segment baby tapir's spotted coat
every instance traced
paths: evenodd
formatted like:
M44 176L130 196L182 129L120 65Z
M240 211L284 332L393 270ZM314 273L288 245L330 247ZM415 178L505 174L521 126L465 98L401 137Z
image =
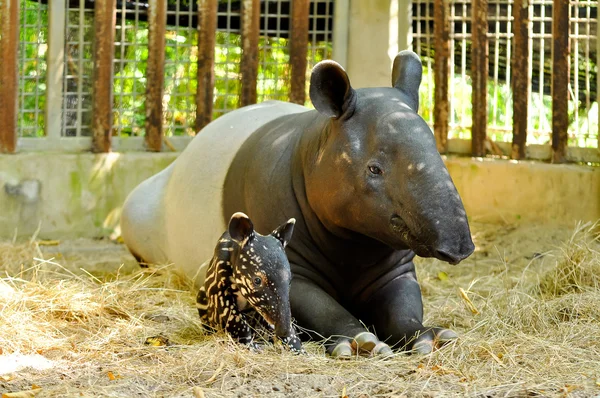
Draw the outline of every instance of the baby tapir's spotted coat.
M201 320L208 328L225 330L229 334L243 344L255 346L253 331L266 328L270 330L275 329L275 336L293 352L303 352L300 341L291 322L291 315L289 299L289 288L291 280L290 266L284 250L292 235L296 219L291 219L268 235L264 236L254 231L252 222L245 214L237 212L231 218L228 230L220 237L208 267L204 284L200 289L197 296L197 306Z

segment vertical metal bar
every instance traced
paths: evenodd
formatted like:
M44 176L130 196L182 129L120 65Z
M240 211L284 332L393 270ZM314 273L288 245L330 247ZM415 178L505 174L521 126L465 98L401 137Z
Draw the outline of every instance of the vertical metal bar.
M524 159L526 146L528 117L528 109L530 93L531 80L530 76L529 57L529 22L530 18L529 13L529 0L515 0L513 8L514 28L514 52L512 60L513 74L512 86L513 98L513 127L512 150L511 157L514 159Z
M18 62L17 58L19 42L19 0L2 0L0 3L0 74L0 153L14 153L16 149L17 137L18 89Z
M308 40L308 30L309 0L294 0L291 5L291 16L290 14L291 26L289 48L290 54L291 76L290 102L304 105L306 94L306 74L307 62Z
M196 113L195 132L199 131L212 120L214 81L215 76L214 71L214 63L217 22L217 12L218 4L217 0L199 0L198 7L198 83L196 95Z
M480 157L485 155L485 144L487 132L487 89L488 67L488 42L487 38L488 24L488 0L473 0L472 7L472 60L471 69L473 85L472 86L472 156Z
M148 55L146 76L147 74L146 99L145 140L148 151L160 151L162 147L163 131L163 104L164 82L165 49L166 41L165 37L166 27L167 0L149 0L148 19Z
M109 152L111 148L112 118L112 96L114 40L116 19L116 0L96 0L95 4L94 27L94 50L92 119L92 131L93 135L92 152Z
M48 18L49 22L49 30L47 60L47 72L45 114L46 123L45 130L46 137L49 139L56 139L60 138L62 131L63 81L65 55L64 55L66 31L65 26L66 4L66 0L55 0L49 4Z
M568 88L570 75L569 69L569 1L565 0L554 0L553 5L553 56L552 89L552 147L553 151L552 160L553 163L564 163L566 160L566 151L568 139L568 106L569 92Z
M349 18L350 0L335 0L334 5L333 20L333 35L332 54L332 58L345 68L347 66L348 48L349 26Z
M259 59L258 52L258 47L260 24L260 0L242 0L241 28L242 46L242 58L240 63L241 81L240 106L244 106L256 103L257 99L257 79Z
M450 53L450 0L435 0L434 3L434 69L435 92L434 113L434 133L436 138L437 148L440 153L446 153L448 149L449 107L448 91L449 87Z

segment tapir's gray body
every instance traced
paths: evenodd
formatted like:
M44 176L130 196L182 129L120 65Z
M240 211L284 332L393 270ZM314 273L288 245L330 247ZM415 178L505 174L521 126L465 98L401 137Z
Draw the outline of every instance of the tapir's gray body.
M365 331L363 323L374 326L379 337L394 343L406 343L411 336L420 333L418 350L428 352L435 341L455 337L450 330L423 327L421 297L412 261L415 253L457 263L474 251L463 206L437 150L430 129L417 114L421 64L414 53L404 52L396 58L391 88L353 90L343 69L333 62L323 62L315 67L311 80L311 99L317 110L282 102L269 102L239 109L221 117L204 128L171 166L143 183L131 193L124 206L121 225L123 238L134 255L150 263L172 262L199 283L203 283L203 263L212 256L213 246L232 214L241 210L251 217L257 230L268 231L293 216L297 220L294 238L286 249L294 276L290 294L292 313L300 325L323 337L360 335ZM335 337L330 352L344 355L344 338Z
M223 186L229 168L237 152L247 138L261 126L282 115L308 111L305 107L283 102L272 101L240 109L222 116L202 130L175 161L164 170L140 184L128 197L122 212L121 227L122 236L132 253L147 262L156 264L171 262L195 280L198 287L203 283L205 268L198 267L213 256L214 245L223 231L231 214L226 217L223 212ZM273 219L273 228L256 224L259 231L270 231L281 222Z

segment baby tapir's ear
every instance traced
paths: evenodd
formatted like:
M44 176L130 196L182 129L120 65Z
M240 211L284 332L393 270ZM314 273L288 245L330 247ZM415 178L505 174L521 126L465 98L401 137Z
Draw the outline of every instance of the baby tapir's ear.
M291 218L288 222L280 226L270 234L279 240L285 248L291 239L296 221L295 218Z
M249 217L245 214L241 212L237 212L232 215L230 220L228 230L229 234L233 240L237 241L243 247L254 235L254 229L253 224Z

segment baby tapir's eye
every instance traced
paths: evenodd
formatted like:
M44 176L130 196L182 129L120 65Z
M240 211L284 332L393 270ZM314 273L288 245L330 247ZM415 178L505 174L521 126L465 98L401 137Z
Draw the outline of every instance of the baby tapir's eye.
M260 286L262 283L262 278L258 277L255 277L253 281L254 285L256 286Z
M374 165L369 165L368 168L371 174L375 175L379 175L382 174L382 171L378 166Z

